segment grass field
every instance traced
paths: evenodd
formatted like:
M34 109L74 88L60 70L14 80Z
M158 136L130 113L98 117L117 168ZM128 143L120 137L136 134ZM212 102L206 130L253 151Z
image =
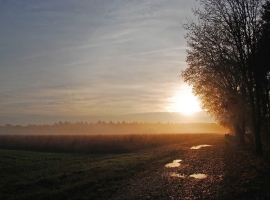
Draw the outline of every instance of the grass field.
M59 138L55 140L35 137L35 145L31 146L31 136L24 136L25 141L21 137L9 139L5 138L5 142L9 141L10 146L6 144L5 149L0 149L0 200L31 199L109 199L115 195L129 180L139 178L163 168L165 164L172 161L178 156L187 153L183 150L175 149L172 145L177 144L184 147L189 147L205 143L214 145L217 141L222 142L225 136L218 134L169 134L165 135L142 135L116 136L109 138L104 137L94 140L91 137L87 138L80 136L74 144L88 144L74 150L72 145L64 145L71 144L71 136ZM99 142L94 149L89 147L90 141ZM37 148L36 144L48 144L41 148ZM12 148L16 149L14 144L20 145L19 150L12 150ZM128 145L130 145L128 153L126 151ZM0 137L1 140L3 145L3 137ZM98 149L106 149L108 150L104 151ZM229 181L235 177L230 177ZM74 142L75 135L72 139ZM117 151L113 150L117 147ZM109 151L110 147L112 151Z
M173 159L176 153L173 149L157 154L152 151L141 151L158 146L162 146L175 143L180 143L187 144L189 141L204 140L210 135L198 134L167 134L165 135L136 135L92 136L0 136L2 148L11 149L21 149L19 150L0 150L0 172L1 170L0 187L1 199L83 199L108 198L120 187L124 179L131 178L141 172L162 166L166 163ZM53 153L53 151L60 152L68 152L66 153Z
M209 138L208 136L217 136L217 134L127 134L123 135L124 134L120 135L0 135L0 148L3 149L29 150L33 151L71 153L92 153L97 154L116 153L128 153L136 151L170 144L181 143L187 143L196 139Z
M164 154L144 153L113 155L85 155L69 154L49 153L9 150L0 150L1 163L0 168L1 172L0 187L1 199L80 199L107 198L115 192L125 178L134 176L138 173L149 168L149 162L161 166L172 158L175 152L165 152Z

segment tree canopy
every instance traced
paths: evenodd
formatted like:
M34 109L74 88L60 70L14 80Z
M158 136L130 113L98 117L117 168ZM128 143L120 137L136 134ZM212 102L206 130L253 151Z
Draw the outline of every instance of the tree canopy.
M269 134L269 98L269 78L270 72L269 68L270 28L270 5L269 1L263 0L201 0L202 9L194 9L194 14L198 19L195 21L188 21L183 27L188 31L186 37L189 48L187 52L187 62L189 66L182 74L183 78L188 84L192 85L194 94L198 96L202 103L202 106L223 125L228 127L236 133L238 140L241 145L245 145L245 133L248 131L253 133L257 153L261 155L262 151L261 134L265 135Z

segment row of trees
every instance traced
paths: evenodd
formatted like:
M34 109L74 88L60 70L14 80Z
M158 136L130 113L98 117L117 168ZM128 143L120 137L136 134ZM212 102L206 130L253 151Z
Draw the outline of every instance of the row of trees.
M266 0L200 0L202 8L194 10L197 21L188 21L183 27L188 31L186 37L190 49L188 50L187 60L189 67L182 74L183 78L188 84L192 85L194 94L198 96L202 103L203 108L207 109L210 114L215 117L218 122L234 131L241 145L245 145L245 136L246 132L250 132L254 137L256 153L262 154L262 135L265 139L269 138L270 114L270 2Z
M188 123L184 124L178 123L146 123L138 123L136 122L128 123L124 121L115 123L111 121L108 123L101 121L96 122L98 123L76 122L77 123L65 122L60 121L52 125L26 125L28 126L12 125L8 124L4 126L0 126L0 135L72 135L105 134L111 134L109 135L118 134L125 134L146 133L144 134L153 133L223 133L227 131L226 129L215 123Z
M5 126L4 127L9 128L18 128L37 127L54 127L67 126L65 127L72 126L82 126L105 125L103 126L118 125L120 126L125 125L191 125L191 126L195 124L204 124L208 125L211 124L215 124L213 123L198 123L200 122L192 123L178 123L172 122L162 123L158 122L154 123L146 122L136 122L138 121L130 122L123 121L121 122L115 122L111 121L107 122L99 120L100 121L95 122L77 121L78 122L62 121L56 122L52 125L47 124L39 125L34 124L30 124L26 126L19 125L5 124ZM0 126L1 127L2 127L4 126Z

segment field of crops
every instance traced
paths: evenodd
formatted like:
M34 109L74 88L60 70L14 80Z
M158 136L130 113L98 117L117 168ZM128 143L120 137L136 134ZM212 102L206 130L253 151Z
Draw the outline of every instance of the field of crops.
M136 199L142 189L138 189L138 194L132 194L135 196L129 196L130 192L128 188L131 187L134 193L138 187L142 187L146 190L151 191L150 187L158 184L151 184L151 180L158 178L158 183L166 182L166 188L160 188L156 190L158 195L164 195L156 198L169 198L171 190L177 186L179 191L186 186L181 181L174 178L164 177L165 164L166 164L177 158L187 158L183 166L190 170L194 167L187 167L195 164L197 170L201 167L207 164L205 171L210 170L212 174L214 168L225 161L230 163L217 172L220 173L228 168L232 171L237 167L230 158L237 159L232 154L236 153L232 144L228 144L223 135L219 134L172 134L152 135L129 135L85 136L1 136L0 163L0 200L32 199ZM246 184L253 183L250 187L254 189L256 193L266 194L268 184L265 179L258 179L258 176L262 174L267 175L269 165L264 165L263 169L259 164L261 172L257 168L256 162L251 170L253 180ZM225 174L222 182L212 182L213 178L206 179L213 185L213 191L215 191L216 186L220 184L221 192L219 195L227 195L228 182L237 183L239 173ZM199 154L189 148L197 144L205 144L214 145L210 152L205 150L205 154ZM263 189L253 188L255 179L262 185ZM239 156L243 161L238 164L244 163L246 157L251 154L244 153L245 156ZM202 182L193 182L199 189ZM189 179L185 179L187 186L193 181ZM156 197L151 193L146 198ZM176 181L180 186L173 184L172 181ZM242 199L236 195L234 199ZM205 159L213 160L205 162ZM215 193L212 199L217 197ZM193 157L193 161L188 159ZM249 192L249 187L245 186ZM194 159L197 155L198 160ZM215 158L210 156L218 156Z

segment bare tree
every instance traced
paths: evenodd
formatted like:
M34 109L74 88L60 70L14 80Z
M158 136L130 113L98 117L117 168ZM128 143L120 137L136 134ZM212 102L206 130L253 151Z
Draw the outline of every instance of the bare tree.
M256 152L262 154L261 133L262 124L265 119L265 113L263 108L265 103L264 96L267 92L265 90L267 83L263 83L262 79L267 79L267 70L261 70L262 66L258 62L258 46L262 37L263 28L262 24L263 8L267 1L261 0L201 0L202 9L193 10L198 21L188 23L184 25L185 29L189 31L186 37L190 48L187 59L189 66L182 74L186 82L193 86L193 90L199 97L202 101L205 108L218 119L235 130L239 138L240 143L244 144L244 136L246 124L250 115L250 120L254 133Z

